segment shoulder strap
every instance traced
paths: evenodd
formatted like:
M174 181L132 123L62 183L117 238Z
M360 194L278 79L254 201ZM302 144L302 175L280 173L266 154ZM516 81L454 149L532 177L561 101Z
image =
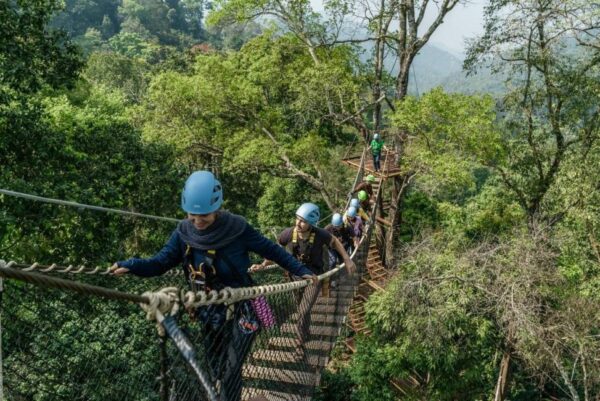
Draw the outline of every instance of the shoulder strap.
M294 227L292 234L292 243L296 244L298 241L298 235L296 227ZM314 244L315 239L315 235L316 235L315 231L311 229L311 233L309 237L309 242L311 245Z
M207 250L206 252L205 259L205 263L210 267L212 267L214 263L214 259L216 258L216 250Z

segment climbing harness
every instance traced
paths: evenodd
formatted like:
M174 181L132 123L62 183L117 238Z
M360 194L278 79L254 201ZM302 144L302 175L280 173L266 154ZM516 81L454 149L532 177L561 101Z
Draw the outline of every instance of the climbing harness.
M312 247L314 244L316 235L315 231L311 229L311 232L307 241L300 241L299 243L297 230L294 226L292 233L292 237L290 253L295 257L302 263L308 266L312 265L311 264L311 255ZM304 246L301 245L304 244Z

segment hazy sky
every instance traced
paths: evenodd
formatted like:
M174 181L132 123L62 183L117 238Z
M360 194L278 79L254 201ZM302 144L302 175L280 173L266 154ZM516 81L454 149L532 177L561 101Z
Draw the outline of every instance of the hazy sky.
M461 54L464 50L464 39L475 36L482 33L483 29L483 10L486 0L468 0L468 5L459 4L448 14L444 21L432 36L430 43L440 45L441 47L451 51L456 54ZM429 4L430 11L423 22L423 26L428 26L435 17L435 4ZM323 0L310 0L316 11L323 11Z

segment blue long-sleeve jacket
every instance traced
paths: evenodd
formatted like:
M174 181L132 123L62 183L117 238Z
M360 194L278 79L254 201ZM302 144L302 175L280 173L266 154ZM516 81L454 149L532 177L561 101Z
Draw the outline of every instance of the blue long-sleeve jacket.
M275 262L296 276L309 275L313 274L307 267L294 258L283 248L266 238L247 223L245 230L236 240L220 249L216 249L216 256L213 263L218 278L224 285L234 288L248 285L240 280L248 276L247 270L251 264L249 252L254 252L267 259ZM149 258L134 258L117 262L118 266L128 268L131 273L138 276L149 277L161 275L173 267L184 263L187 245L181 239L176 229L166 244L157 254ZM204 260L206 252L192 247L192 263L196 269ZM223 262L222 254L226 254L229 264ZM237 269L237 274L231 271L231 267Z

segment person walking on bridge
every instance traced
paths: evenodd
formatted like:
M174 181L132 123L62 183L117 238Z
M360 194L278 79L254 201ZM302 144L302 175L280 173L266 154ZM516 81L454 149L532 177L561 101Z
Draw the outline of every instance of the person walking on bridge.
M371 173L364 178L363 182L360 183L353 189L352 194L359 193L360 191L364 191L368 194L369 198L373 198L374 193L372 185L375 183L376 179Z
M328 232L338 240L342 245L348 254L352 253L354 245L353 238L354 233L351 227L344 225L343 217L340 213L336 213L332 216L331 223L326 226L325 229ZM330 252L334 254L336 262L342 263L343 259L340 255L335 248L330 248ZM330 257L329 261L334 260ZM333 267L331 263L329 267Z
M153 257L143 259L137 258L116 262L111 268L114 275L132 274L143 277L158 276L181 264L190 287L193 292L217 290L227 287L235 288L253 286L253 281L248 273L250 262L249 253L253 252L274 261L297 277L312 280L315 285L319 280L311 270L249 225L243 217L221 210L223 199L223 189L219 182L210 171L197 171L190 175L185 184L181 198L181 207L188 214L186 219L180 222L171 235L166 245ZM229 305L217 304L202 306L194 310L194 315L202 324L205 352L210 375L220 392L220 401L237 401L241 400L242 380L242 366L260 326L257 316L250 301L246 300Z
M353 240L354 232L352 228L344 224L342 215L336 212L332 217L330 224L325 227L325 230L337 239L342 245L348 254L351 255L353 250L354 242ZM339 263L343 263L343 258L337 251L335 248L329 248L329 270L333 269ZM329 282L332 288L336 288L336 280L334 278Z
M384 143L383 139L381 139L379 134L375 133L371 142L368 148L371 152L373 157L373 161L375 172L379 172L381 169L380 163L382 150L388 150Z
M371 211L371 204L369 196L367 192L363 190L360 190L357 195L359 200L359 204L360 208L364 211L367 210Z
M351 229L353 233L353 240L356 248L362 236L364 225L362 218L358 215L357 208L351 205L347 210L343 217L345 225Z
M355 270L355 265L339 240L323 229L317 227L320 216L319 207L312 203L304 203L297 209L295 226L285 229L278 237L279 244L286 249L298 260L309 267L313 274L322 274L329 258L328 251L330 247L336 250L342 258L348 271L352 274ZM320 284L303 289L301 294L298 311L299 315L297 329L299 341L297 351L298 356L304 356L304 343L309 335L310 317L311 311L321 289ZM266 259L260 264L252 266L255 271L273 264L271 260ZM291 280L298 280L297 276L293 273Z
M366 212L364 208L363 210L362 204L360 200L356 198L352 198L350 202L350 207L352 207L356 208L357 215L362 219L363 223L364 223L368 222L370 218L368 214Z

